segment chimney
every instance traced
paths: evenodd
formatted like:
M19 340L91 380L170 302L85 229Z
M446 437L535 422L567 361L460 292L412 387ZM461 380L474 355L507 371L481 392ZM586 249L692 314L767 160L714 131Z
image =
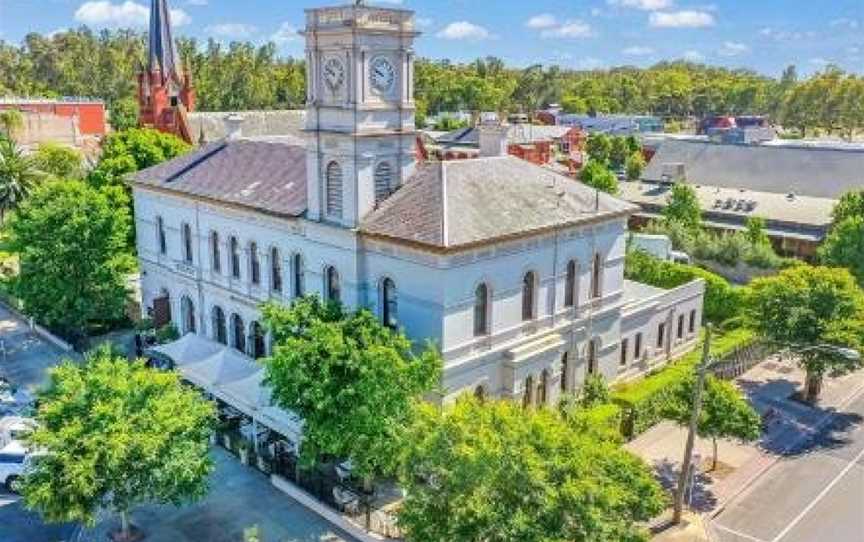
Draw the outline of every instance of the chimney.
M242 125L245 119L240 115L235 113L229 115L224 118L224 122L226 130L226 139L230 141L236 140L242 138Z
M497 124L481 124L476 128L479 132L479 150L480 157L506 156L508 153L508 136L509 126Z

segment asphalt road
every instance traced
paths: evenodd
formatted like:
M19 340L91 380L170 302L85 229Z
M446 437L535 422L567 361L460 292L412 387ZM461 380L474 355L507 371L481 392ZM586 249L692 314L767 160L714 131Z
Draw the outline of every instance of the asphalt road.
M755 481L756 482L725 507L712 523L719 542L864 542L864 393L859 395L838 412L827 426L807 441L789 451L786 456Z

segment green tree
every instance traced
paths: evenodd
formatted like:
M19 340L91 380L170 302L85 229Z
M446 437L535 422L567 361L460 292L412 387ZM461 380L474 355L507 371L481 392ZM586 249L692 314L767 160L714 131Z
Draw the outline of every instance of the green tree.
M82 338L92 324L115 321L123 318L126 299L125 273L130 267L129 257L124 251L130 220L128 200L125 192L115 186L97 190L81 181L63 181L48 182L41 186L25 201L9 224L11 249L19 254L20 272L14 285L15 294L23 301L25 312L41 323L74 340Z
M609 164L612 151L612 141L609 136L602 134L591 134L586 141L586 152L588 153L590 161L595 161L604 164Z
M47 142L39 144L35 154L35 163L38 169L46 174L56 178L81 178L83 171L83 157L78 151L70 147L54 143Z
M792 351L799 351L799 363L807 374L805 397L811 401L818 399L824 375L839 375L857 368L861 360L855 360L813 347L825 344L855 348L859 348L864 337L864 294L846 269L799 265L782 271L776 276L755 279L751 284L748 302L748 315L752 327L765 337L782 345L795 345Z
M766 245L770 245L771 242L766 230L766 224L765 219L761 217L752 216L747 218L746 225L745 236L750 244L754 246Z
M819 249L819 258L825 265L848 268L855 277L860 285L864 288L864 213L860 216L855 216L843 219L840 223L833 226L828 236Z
M718 379L709 374L706 383L696 432L702 437L711 439L713 448L712 463L712 470L716 470L718 461L718 438L732 438L747 442L758 439L761 433L761 418L744 396L732 383ZM676 391L671 410L666 416L684 426L690 423L693 404L692 400L695 382L695 376L683 381Z
M136 100L131 97L126 97L118 100L111 104L109 112L109 123L114 131L120 132L136 128L138 125L138 105Z
M853 191L843 194L838 202L835 206L832 212L832 218L835 225L840 223L847 218L858 217L864 217L864 189Z
M636 151L629 155L626 161L625 166L626 175L628 180L633 181L639 180L646 166L646 163L643 155L641 151Z
M404 427L410 422L411 404L437 385L441 375L441 358L431 346L415 356L410 342L403 334L387 328L367 310L347 314L336 303L324 304L314 296L297 300L290 308L270 303L263 308L264 319L274 338L273 355L266 360L266 380L272 388L274 401L301 416L305 422L301 458L306 465L314 464L322 455L351 459L356 474L368 481L375 475L393 473L397 466L398 452L404 444Z
M615 170L619 170L625 167L625 164L632 153L632 151L629 147L627 138L620 136L615 136L610 139L611 143L609 158L610 166Z
M33 157L25 155L11 138L0 135L0 225L5 222L6 213L17 208L29 195L45 177L44 173L39 170L37 162Z
M124 176L131 173L153 166L181 155L191 150L191 146L176 136L147 128L136 128L121 132L113 133L106 138L102 146L102 154L96 167L90 174L88 178L90 183L97 187L108 185L123 185Z
M569 94L565 94L562 99L561 104L563 111L569 114L583 114L587 112L589 107L587 101L580 96Z
M655 516L664 508L664 495L648 468L637 458L614 443L571 429L556 412L546 409L525 411L510 402L481 402L466 396L442 411L439 407L425 404L418 407L420 413L407 436L401 478L407 493L399 519L409 542L437 542L445 540L466 540L508 542L637 541L648 539L639 524Z
M669 199L663 213L666 220L677 222L688 228L693 229L699 228L701 224L701 210L698 198L694 188L688 184L684 183L676 183L672 187Z
M131 362L103 346L89 355L83 366L68 361L51 370L47 388L39 394L38 427L29 437L30 444L45 452L24 479L22 490L25 504L51 522L80 521L93 526L100 509L107 508L121 515L123 533L129 534L129 512L140 503L155 502L176 505L202 497L206 493L208 476L212 469L208 439L215 416L215 407L198 393L183 386L177 373L148 369L142 361Z
M590 159L580 171L579 176L580 181L589 186L601 191L614 195L618 193L619 188L617 179L614 173L602 162L598 160Z
M15 109L0 110L0 135L10 139L14 139L15 135L24 127L24 118L22 113Z

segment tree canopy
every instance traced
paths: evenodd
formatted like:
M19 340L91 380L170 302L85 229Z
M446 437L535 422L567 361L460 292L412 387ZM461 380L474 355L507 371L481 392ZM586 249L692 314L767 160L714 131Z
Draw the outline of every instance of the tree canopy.
M368 311L347 312L335 303L322 303L316 296L298 299L291 307L271 303L263 307L263 319L274 338L273 355L265 360L267 384L272 387L273 398L281 407L295 411L305 421L301 458L308 466L324 455L351 460L356 474L367 479L375 475L393 473L397 466L398 452L404 444L404 429L410 421L412 403L437 386L441 371L441 359L436 350L428 346L416 355L411 343L404 335L385 326Z
M401 478L407 493L399 519L409 542L437 542L445 540L481 540L491 542L613 542L647 540L647 536L637 524L653 517L665 507L663 492L645 464L616 444L586 433L575 432L556 412L547 409L525 410L510 402L481 402L467 395L445 409L429 404L420 405L417 420L408 433Z
M607 167L606 163L600 160L590 159L579 172L579 180L585 184L598 190L614 195L618 193L619 188L617 179L614 173Z
M693 229L700 227L701 223L701 210L698 198L694 188L688 184L684 183L675 183L672 187L667 205L663 210L663 215L666 220L676 222L688 228Z
M138 503L155 502L177 505L204 496L212 463L208 455L208 437L214 422L215 408L195 391L182 386L178 374L146 368L143 361L129 362L124 356L113 354L107 346L89 354L84 366L68 361L51 370L47 388L39 394L38 427L29 437L30 444L45 452L24 480L22 493L27 507L36 510L47 520L53 522L80 521L92 525L103 507L124 515Z
M860 362L819 349L802 351L803 347L826 345L841 346L859 349L864 345L864 294L848 270L839 268L815 267L801 264L781 271L778 275L756 279L751 283L748 303L748 315L752 327L767 338L783 345L792 345L792 351L800 353L800 363L808 374L808 399L816 399L822 376L826 374L842 374L858 367Z
M80 152L73 148L56 143L44 142L37 147L35 154L35 163L38 169L46 174L58 179L71 178L80 178L83 173L83 157Z
M9 224L10 246L20 257L20 272L14 284L14 292L24 303L24 311L41 323L73 340L83 337L93 325L123 319L126 299L125 272L130 269L129 257L124 251L131 222L127 195L120 187L93 188L82 181L63 180L44 183L23 203Z
M190 151L192 147L176 136L147 128L134 128L121 132L115 132L106 137L103 143L99 161L88 177L90 183L98 187L114 184L121 185L125 175L150 167Z
M40 170L36 158L26 155L20 147L10 138L0 133L0 225L4 222L5 216L8 211L18 208L29 195L45 178L45 173Z

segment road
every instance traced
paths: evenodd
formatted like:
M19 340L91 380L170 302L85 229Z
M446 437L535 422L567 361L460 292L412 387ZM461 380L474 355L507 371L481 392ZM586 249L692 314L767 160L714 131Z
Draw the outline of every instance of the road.
M783 458L761 476L747 489L729 504L713 521L712 525L719 542L814 542L818 541L845 542L864 542L864 393L859 393L836 413L829 424L810 439L788 451Z

